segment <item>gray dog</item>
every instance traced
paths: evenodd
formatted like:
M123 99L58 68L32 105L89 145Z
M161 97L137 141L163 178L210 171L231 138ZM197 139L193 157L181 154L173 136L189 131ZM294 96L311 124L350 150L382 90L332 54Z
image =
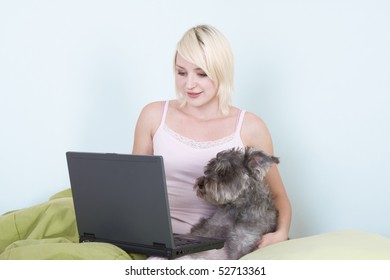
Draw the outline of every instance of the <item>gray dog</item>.
M194 189L199 197L210 203L218 206L214 215L207 219L203 219L191 229L191 234L209 237L222 238L226 240L223 249L213 250L197 253L182 257L181 259L237 259L254 250L257 243L263 235L276 230L278 212L275 207L272 195L264 179L267 172L272 165L279 163L279 159L258 149L249 147L244 149L233 149L220 152L215 158L211 159L205 168L204 175L197 179Z

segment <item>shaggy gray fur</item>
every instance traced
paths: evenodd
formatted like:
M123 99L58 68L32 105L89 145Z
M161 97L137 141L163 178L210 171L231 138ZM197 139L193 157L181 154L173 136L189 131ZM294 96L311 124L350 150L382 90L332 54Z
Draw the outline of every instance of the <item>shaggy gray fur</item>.
M211 159L206 167L203 176L197 179L194 189L199 197L210 203L218 206L214 215L209 218L200 220L198 224L193 227L191 231L192 235L221 238L226 240L224 247L218 250L213 250L197 253L182 257L182 259L237 259L255 249L256 244L265 233L276 231L278 213L275 207L272 195L265 182L264 177L271 166L280 162L277 158L267 154L259 149L248 147L244 149L232 149L220 152L215 158Z

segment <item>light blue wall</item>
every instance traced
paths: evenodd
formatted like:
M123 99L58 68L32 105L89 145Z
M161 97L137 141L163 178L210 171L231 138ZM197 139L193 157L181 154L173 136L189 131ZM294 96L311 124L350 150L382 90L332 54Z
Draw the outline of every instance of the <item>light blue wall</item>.
M150 101L174 98L172 59L176 42L189 27L203 22L217 26L229 38L235 54L236 68L236 82L235 105L258 114L265 120L273 136L276 155L281 157L280 169L293 206L292 238L341 229L354 229L376 232L390 237L390 202L390 174L389 170L390 146L390 7L389 1L331 1L211 1L207 0L189 1L100 1L92 0L48 1L1 1L0 6L0 80L1 108L0 212L31 206L46 200L51 195L69 186L65 157L65 151L72 150L129 153L132 148L134 126L141 108Z

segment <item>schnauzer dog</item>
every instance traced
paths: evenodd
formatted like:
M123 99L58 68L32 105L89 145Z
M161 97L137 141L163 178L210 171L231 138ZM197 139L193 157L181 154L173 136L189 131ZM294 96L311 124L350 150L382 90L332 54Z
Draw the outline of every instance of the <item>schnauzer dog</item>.
M231 149L218 153L215 158L211 159L205 168L204 175L197 179L194 189L199 197L210 203L218 206L216 212L209 218L202 219L191 230L192 235L221 238L226 240L223 249L213 250L196 253L182 257L182 259L237 259L254 250L257 242L261 239L262 235L276 230L278 213L275 207L273 197L264 179L267 172L272 165L279 163L279 159L266 153L259 149L248 147L244 149Z

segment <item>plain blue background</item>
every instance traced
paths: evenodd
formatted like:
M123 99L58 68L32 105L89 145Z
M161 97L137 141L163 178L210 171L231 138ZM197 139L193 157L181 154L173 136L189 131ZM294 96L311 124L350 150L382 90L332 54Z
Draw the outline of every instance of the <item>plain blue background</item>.
M0 175L0 213L45 202L51 194L69 187L65 155L67 150L105 152L131 153L134 127L140 110L151 101L175 98L172 65L176 43L187 29L197 24L212 24L222 31L229 40L235 54L236 86L234 105L255 113L265 120L273 136L276 155L281 157L280 170L293 206L292 238L342 229L364 230L390 236L389 214L390 180L389 166L390 146L390 3L384 0L350 1L345 0L311 1L248 1L204 0L192 1L172 0L162 1L88 0L38 1L0 1L0 92L1 96L0 125L1 140Z

